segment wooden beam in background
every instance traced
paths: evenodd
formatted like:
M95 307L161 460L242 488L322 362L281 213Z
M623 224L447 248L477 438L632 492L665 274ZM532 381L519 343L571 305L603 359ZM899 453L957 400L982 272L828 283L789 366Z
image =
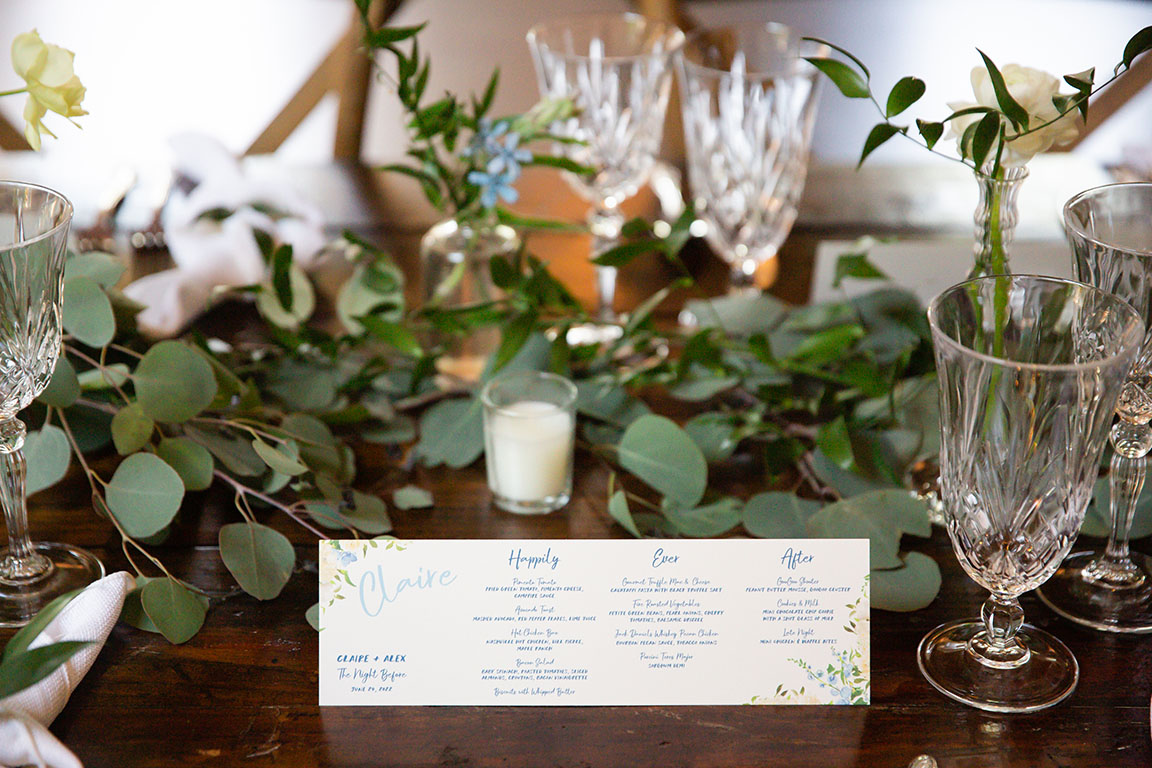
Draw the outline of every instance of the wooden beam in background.
M1091 102L1086 126L1077 138L1069 144L1054 149L1054 151L1068 151L1074 148L1118 111L1132 98L1152 82L1152 53L1145 53L1134 61L1131 67L1120 77L1096 96Z

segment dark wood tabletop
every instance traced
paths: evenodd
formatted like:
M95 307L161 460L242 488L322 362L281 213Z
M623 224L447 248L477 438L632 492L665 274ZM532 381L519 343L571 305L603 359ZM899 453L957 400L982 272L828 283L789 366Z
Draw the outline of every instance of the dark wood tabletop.
M948 619L975 615L984 596L959 568L942 530L912 545L936 557L944 576L941 594L929 608L911 614L872 612L872 706L863 707L803 706L552 707L318 707L318 637L303 616L317 598L316 539L280 515L269 513L264 521L287 534L297 546L297 570L279 598L263 603L235 589L218 556L215 533L220 522L230 520L229 499L208 493L190 496L169 541L155 550L170 568L214 596L203 631L182 646L122 624L117 626L97 661L51 729L90 767L242 765L323 766L713 766L905 766L920 753L932 754L942 768L992 768L998 766L1135 766L1152 764L1149 722L1152 664L1148 637L1110 636L1081 629L1055 617L1030 594L1023 598L1028 620L1063 638L1079 659L1082 675L1078 689L1065 703L1041 713L1011 716L986 714L952 702L934 691L916 669L915 650L923 634ZM411 538L607 538L625 535L605 510L607 470L586 455L578 460L575 499L563 510L545 517L518 517L492 509L481 463L465 470L399 470L396 457L370 445L358 453L363 489L385 495L410 481L434 492L433 510L393 512L396 536ZM127 567L112 527L92 513L83 481L77 477L32 499L33 538L64 540L90 548L113 570ZM729 479L737 491L749 488L737 466Z

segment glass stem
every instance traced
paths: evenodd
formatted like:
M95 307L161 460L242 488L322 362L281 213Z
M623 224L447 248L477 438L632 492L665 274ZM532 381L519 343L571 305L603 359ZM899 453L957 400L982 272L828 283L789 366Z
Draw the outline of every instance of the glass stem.
M985 629L976 635L969 641L968 650L980 663L990 667L1003 669L1016 667L1026 663L1031 655L1028 647L1018 639L1017 634L1023 623L1024 613L1017 598L994 594L983 604L981 614Z
M0 583L11 585L29 584L47 576L53 567L51 561L33 549L29 539L25 489L26 464L22 449L26 432L24 425L20 420L13 418L0 422L0 497L8 533L9 543L8 552L0 563Z
M597 256L615 247L618 243L624 222L624 218L618 207L600 204L595 205L588 218L589 229L593 236L592 255ZM616 322L614 307L617 273L617 267L596 266L597 303L597 317L604 322Z
M1137 502L1144 484L1146 472L1146 456L1152 445L1152 428L1147 424L1138 424L1121 419L1113 427L1110 436L1115 452L1111 461L1109 478L1111 526L1108 543L1104 554L1084 569L1084 576L1087 581L1119 589L1140 587L1145 581L1145 576L1129 557L1129 536Z

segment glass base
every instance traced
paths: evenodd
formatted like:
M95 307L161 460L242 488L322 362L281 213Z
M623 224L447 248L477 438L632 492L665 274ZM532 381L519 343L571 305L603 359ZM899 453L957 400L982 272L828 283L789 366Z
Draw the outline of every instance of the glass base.
M1016 636L1028 648L1028 661L1013 667L994 667L983 664L969 650L969 643L986 629L982 621L958 620L937 627L920 642L917 655L920 670L930 684L949 698L981 710L996 712L1030 712L1053 706L1068 697L1077 685L1079 673L1077 660L1063 643L1051 635L1025 623Z
M44 577L22 584L12 584L0 582L0 627L16 627L25 625L48 603L62 594L85 587L105 575L104 565L93 555L82 549L61 543L35 542L31 545L36 554L48 559L53 566ZM0 550L0 562L8 555L7 548Z
M512 499L504 497L497 493L493 492L493 503L500 509L514 514L525 515L543 515L557 510L565 506L570 501L570 492L566 492L553 496L546 497L542 499L529 501Z
M1112 584L1105 579L1086 579L1085 570L1102 555L1102 551L1086 551L1075 553L1066 558L1056 572L1038 592L1040 599L1057 614L1073 622L1099 630L1117 633L1152 633L1152 559L1140 553L1130 552L1130 558L1137 572L1134 585Z

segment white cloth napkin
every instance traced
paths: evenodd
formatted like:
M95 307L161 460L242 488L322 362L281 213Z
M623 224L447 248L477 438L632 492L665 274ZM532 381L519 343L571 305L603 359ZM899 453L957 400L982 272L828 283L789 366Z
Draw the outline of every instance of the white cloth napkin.
M216 286L238 286L263 281L267 270L252 233L256 228L267 232L278 242L292 245L295 261L307 269L325 246L324 221L319 209L282 184L248 178L239 162L217 140L198 134L183 134L171 138L174 172L197 185L188 193L175 186L163 212L162 220L166 241L176 268L143 277L124 288L127 296L148 307L136 317L143 332L160 337L174 336L205 309ZM236 212L221 222L200 218L203 213L221 208ZM283 216L270 216L257 208L271 208Z
M94 644L78 652L46 678L35 685L0 701L0 766L17 766L29 764L49 768L81 768L81 762L46 729L67 703L71 693L89 670L106 641L120 614L125 597L134 586L134 578L126 572L118 572L105 577L89 586L63 608L29 646L36 647L63 641L89 641Z

